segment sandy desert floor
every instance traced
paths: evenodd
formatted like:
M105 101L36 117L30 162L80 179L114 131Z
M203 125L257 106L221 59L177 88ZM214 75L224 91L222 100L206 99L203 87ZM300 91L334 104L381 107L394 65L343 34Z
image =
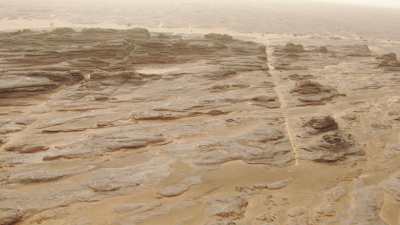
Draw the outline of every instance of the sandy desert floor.
M365 39L353 36L319 35L250 34L208 29L150 29L111 29L89 28L77 30L61 28L49 31L0 32L0 225L231 225L400 225L400 62L395 53L399 53L400 42L380 39Z

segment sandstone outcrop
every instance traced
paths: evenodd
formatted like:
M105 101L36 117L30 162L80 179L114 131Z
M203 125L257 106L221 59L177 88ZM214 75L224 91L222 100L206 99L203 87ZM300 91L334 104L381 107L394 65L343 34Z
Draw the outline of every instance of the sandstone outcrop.
M306 119L302 126L304 129L304 134L297 136L302 139L300 144L301 154L304 158L320 162L333 162L344 159L348 156L357 155L362 155L363 152L356 144L353 136L340 129L338 124L334 118L330 116L323 116L319 115Z
M298 96L299 104L300 105L320 105L330 101L334 98L340 95L336 89L332 87L328 86L325 86L317 82L309 80L306 80L302 81L298 81L292 91L290 92Z
M289 53L301 53L305 51L304 47L301 44L287 43L285 47L284 46L284 51L285 51Z
M378 67L383 68L387 70L392 70L396 71L400 70L400 62L398 59L396 54L394 53L389 53L378 57L376 58L380 61Z
M316 134L334 130L336 130L338 129L338 125L336 121L330 116L316 116L307 121L304 125L309 131L307 131L311 134Z
M52 225L57 224L140 225L248 225L282 224L293 225L397 225L399 220L399 166L400 98L397 93L400 85L396 71L395 53L376 58L375 49L386 49L396 44L375 42L369 47L353 39L325 37L272 35L235 37L227 34L190 34L154 33L142 28L116 29L88 28L82 29L58 28L51 31L0 32L0 225Z

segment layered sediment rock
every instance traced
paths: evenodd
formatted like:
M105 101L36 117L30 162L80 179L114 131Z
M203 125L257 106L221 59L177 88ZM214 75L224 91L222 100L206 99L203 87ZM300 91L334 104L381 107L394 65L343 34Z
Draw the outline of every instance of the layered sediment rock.
M338 125L336 121L330 116L317 116L312 118L304 124L304 127L308 128L310 134L316 134L325 132L330 131L336 130L338 129Z
M334 98L340 95L337 90L332 87L328 86L325 86L317 82L308 80L303 80L305 81L300 81L296 83L295 87L292 89L291 93L298 95L299 105L320 105L330 101Z
M283 50L288 53L300 53L305 52L305 50L303 46L301 44L287 43Z
M141 28L122 30L93 28L78 30L59 28L52 31L24 31L0 34L0 225L107 224L132 225L190 224L197 225L286 224L301 225L378 224L397 225L399 218L399 162L400 102L396 70L396 55L390 54L377 58L372 48L351 40L314 39L307 37L291 38L292 44L285 37L268 39L270 47L224 34L180 35L153 33Z
M297 136L302 139L300 144L301 156L303 158L320 162L333 162L344 159L348 156L357 155L362 155L363 153L361 149L356 144L353 136L340 129L338 124L332 116L321 116L319 115L306 119L302 126L304 129L304 134Z
M396 54L394 53L390 53L377 57L378 61L379 59L379 63L378 67L383 68L386 70L395 71L399 71L400 69L400 62L398 59Z

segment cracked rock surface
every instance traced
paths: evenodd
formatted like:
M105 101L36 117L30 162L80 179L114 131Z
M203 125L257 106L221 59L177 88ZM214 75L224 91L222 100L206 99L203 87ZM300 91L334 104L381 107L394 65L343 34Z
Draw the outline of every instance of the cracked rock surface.
M254 35L238 37L225 34L176 34L152 32L142 28L122 30L94 28L80 29L59 28L49 31L0 32L0 225L54 225L58 224L93 225L376 225L398 225L400 221L400 103L398 61L395 53L376 51L384 47L367 45L358 40L294 36Z

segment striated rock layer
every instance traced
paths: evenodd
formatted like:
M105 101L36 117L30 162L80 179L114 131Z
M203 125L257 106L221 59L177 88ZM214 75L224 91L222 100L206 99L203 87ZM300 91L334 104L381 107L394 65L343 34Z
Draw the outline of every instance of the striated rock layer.
M181 35L153 33L141 28L122 30L93 28L78 30L58 28L51 31L23 31L0 34L0 225L24 224L125 225L143 224L148 225L249 225L281 224L294 225L361 225L375 224L398 225L400 221L399 167L400 96L396 54L377 54L364 44L328 40L321 46L269 39L240 40L227 34Z

